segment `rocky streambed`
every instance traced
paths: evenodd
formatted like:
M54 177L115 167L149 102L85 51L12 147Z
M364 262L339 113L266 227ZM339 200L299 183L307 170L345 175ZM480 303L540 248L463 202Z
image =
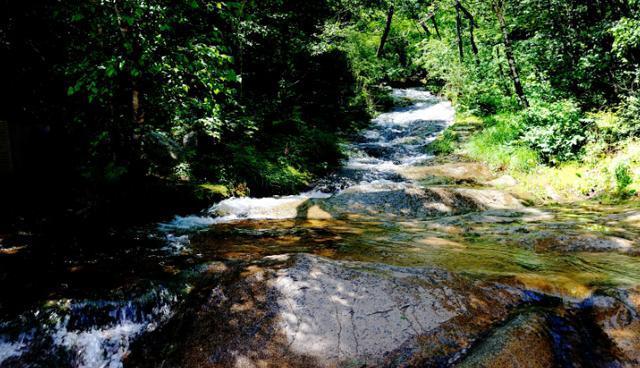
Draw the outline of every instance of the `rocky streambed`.
M580 300L568 300L527 290L518 284L482 281L434 268L399 267L365 262L337 261L306 254L266 257L257 263L234 270L214 268L211 273L234 273L233 282L204 285L177 317L160 331L152 333L141 340L129 362L135 366L337 367L458 366L471 367L638 366L638 327L637 312L640 289L609 290Z
M348 148L350 154L342 169L319 182L311 191L291 196L263 198L232 198L216 204L201 214L176 218L151 231L158 244L103 262L78 262L61 271L69 287L49 293L40 303L6 318L0 325L0 366L145 367L607 367L640 367L640 243L640 209L597 205L532 207L507 191L514 178L498 177L481 165L456 158L443 163L426 153L428 144L454 120L452 105L419 89L393 90L402 107L381 115ZM80 282L84 274L94 277L109 275L114 281L99 290Z

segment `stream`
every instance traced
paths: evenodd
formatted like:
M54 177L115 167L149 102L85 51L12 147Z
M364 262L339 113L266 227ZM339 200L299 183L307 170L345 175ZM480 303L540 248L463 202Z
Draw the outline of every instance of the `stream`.
M116 253L67 261L43 279L32 280L38 292L23 301L10 296L17 290L3 292L0 319L0 367L266 367L469 366L584 367L640 367L640 209L591 204L534 208L492 183L495 178L475 164L458 158L442 159L428 154L427 145L455 120L452 104L420 89L393 89L398 107L373 119L370 126L345 148L349 156L339 170L317 182L311 190L296 195L261 198L229 198L200 213L175 219L138 230L130 246L120 245ZM20 247L0 253L3 266L22 256Z

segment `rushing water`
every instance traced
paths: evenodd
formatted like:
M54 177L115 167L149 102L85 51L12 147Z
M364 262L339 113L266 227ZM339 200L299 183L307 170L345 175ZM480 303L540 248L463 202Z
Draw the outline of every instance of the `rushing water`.
M339 172L319 182L313 190L297 195L262 198L230 198L213 205L204 216L176 217L173 221L161 225L161 229L169 232L173 230L190 230L204 228L214 224L228 223L240 220L279 220L300 217L297 208L311 199L322 199L340 195L342 190L348 188L362 192L371 192L402 188L410 184L399 176L399 172L404 168L425 162L433 157L424 153L426 145L431 142L453 121L454 111L450 103L434 96L428 92L415 89L393 90L392 95L397 98L412 101L411 105L380 115L372 121L371 127L361 133L360 141L348 146L349 158Z
M262 198L231 198L217 203L201 214L176 218L157 227L164 245L143 251L143 256L124 255L110 261L115 269L130 267L132 272L118 272L113 286L92 290L90 283L50 293L20 313L9 315L0 324L0 366L16 367L29 366L122 367L133 341L171 318L176 307L189 292L205 264L219 260L250 261L271 255L304 252L331 258L385 263L403 266L431 266L469 275L475 278L498 280L564 298L581 300L600 287L640 285L640 269L634 252L555 249L547 246L556 235L573 236L593 235L621 239L616 244L634 248L623 239L635 240L640 234L637 222L627 220L626 209L592 208L549 208L542 210L517 207L513 212L499 208L457 210L455 201L445 202L446 193L435 189L429 192L418 181L407 179L406 170L431 164L434 158L427 153L426 146L453 121L454 112L450 103L418 89L393 90L393 96L406 105L378 116L347 149L349 157L340 170L318 182L313 189L297 195ZM90 268L92 264L66 268L65 272L82 274L83 267ZM111 266L107 265L98 275L107 275ZM95 266L103 261L90 262Z

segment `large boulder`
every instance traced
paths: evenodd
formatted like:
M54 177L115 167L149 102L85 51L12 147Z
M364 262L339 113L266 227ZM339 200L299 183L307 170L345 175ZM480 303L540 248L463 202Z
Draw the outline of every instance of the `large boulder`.
M429 187L423 188L412 184L384 182L353 186L348 188L324 202L330 212L337 214L365 214L372 215L379 214L422 218L426 217L454 215L487 210L517 210L524 209L524 205L516 198L509 194L501 191L484 189L456 188L442 187Z
M523 301L525 294L518 289L492 283L474 281L442 270L430 268L407 268L377 264L331 260L315 256L299 254L291 257L279 256L263 260L272 263L243 266L234 271L227 270L209 285L202 285L169 324L150 334L134 348L129 363L135 366L226 367L257 367L418 366L447 365L457 360L484 334L507 317L510 311Z

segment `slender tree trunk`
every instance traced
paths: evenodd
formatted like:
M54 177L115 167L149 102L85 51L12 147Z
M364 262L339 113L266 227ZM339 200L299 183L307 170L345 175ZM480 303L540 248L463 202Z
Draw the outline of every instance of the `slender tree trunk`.
M428 13L423 20L420 21L420 23L424 29L428 29L427 27L427 23L430 19L432 23L438 39L441 39L441 37L438 26L436 16L437 6L436 8Z
M131 68L136 65L141 53L140 46L135 40L132 44L132 50L128 58L129 59L127 64L129 68L128 72L130 80L129 82L131 90L131 98L130 102L131 106L131 118L134 125L141 124L144 122L141 106L140 97L140 89L135 77L131 75ZM131 38L130 31L128 27L123 23L118 0L114 4L114 9L117 19L119 29L123 43Z
M381 58L383 54L385 45L391 26L393 16L394 12L394 7L395 6L391 5L388 10L386 23L384 31L382 36L380 42L377 52L377 58Z
M127 67L125 71L128 79L126 83L128 88L131 119L131 126L121 130L118 124L114 124L118 129L126 132L120 142L120 147L114 150L114 162L126 165L129 175L136 176L144 175L146 167L143 157L144 148L141 142L141 135L138 127L142 126L144 122L143 102L144 104L143 93L144 88L140 84L139 78L134 71L139 62L142 52L140 43L136 40L135 33L129 26L122 22L121 6L121 1L114 1L114 8L123 42L131 42L131 49L126 56L127 62Z
M462 32L462 21L459 7L457 6L455 7L456 13L456 30L458 46L459 53L459 57L461 62L464 61L464 50L461 32Z
M137 124L142 124L144 120L143 116L141 112L140 93L139 89L135 83L132 88L132 97L131 101L132 111L132 117L133 121Z
M429 35L430 37L431 33L429 29L424 20L420 20L422 21L419 21L419 24L425 33L426 33L428 37Z
M461 4L459 0L456 0L456 6L463 12L465 16L469 21L470 25L469 26L470 41L472 50L477 64L479 64L478 49L475 39L474 34L474 30L477 26L474 18L472 14Z
M512 80L516 93L521 105L526 108L529 104L524 92L516 64L513 52L512 45L507 29L503 11L503 4L502 0L496 0L493 5L496 16L498 19L502 33L505 50L505 54L509 65Z
M479 58L478 53L479 51L475 41L474 34L474 29L473 25L470 25L470 31L469 29L470 35L470 39L472 51L474 55L475 60L477 65L479 65Z
M499 73L499 77L500 85L504 93L508 95L513 93L512 92L509 87L507 81L507 75L505 74L503 66L501 62L500 49L499 47L496 47L496 56L495 54L496 59L496 63L498 67Z
M438 38L439 39L441 39L441 37L438 26L437 21L435 13L431 19L434 27L435 31Z

